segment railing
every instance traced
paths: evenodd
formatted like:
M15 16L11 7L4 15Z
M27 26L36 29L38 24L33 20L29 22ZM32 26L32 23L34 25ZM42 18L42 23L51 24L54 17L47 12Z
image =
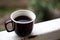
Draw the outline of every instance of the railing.
M59 18L57 19L56 19L44 22L35 24L33 28L33 30L31 34L31 36L37 36L33 38L28 38L25 40L56 40L60 39L60 18ZM9 33L5 31L1 32L0 33L0 40L19 40L21 38L17 36L14 32L14 31L10 33Z

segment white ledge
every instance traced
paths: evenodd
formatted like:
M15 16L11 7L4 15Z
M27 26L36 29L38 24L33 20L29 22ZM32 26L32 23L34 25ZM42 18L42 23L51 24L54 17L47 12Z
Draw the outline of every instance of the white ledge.
M32 35L39 35L51 32L55 31L60 30L60 18L59 18L57 19L56 19L44 22L35 24L32 32Z
M50 33L55 31L60 30L60 18L59 18L57 19L56 19L44 22L38 23L34 25L33 30L31 34L32 35L41 35ZM1 32L0 33L0 40L19 40L21 38L17 36L14 31L12 32L3 31ZM54 33L54 35L55 35L55 34ZM42 37L42 39L43 39L43 38ZM39 38L39 40L40 40L40 39Z

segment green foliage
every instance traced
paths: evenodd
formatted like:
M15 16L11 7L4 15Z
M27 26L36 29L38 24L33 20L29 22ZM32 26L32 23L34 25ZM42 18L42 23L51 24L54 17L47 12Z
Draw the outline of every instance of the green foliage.
M0 27L0 31L4 31L6 29L4 27Z
M5 14L6 8L2 6L1 8L0 6L0 16L1 16Z
M36 15L36 23L41 21L43 15L42 14L40 8L41 8L40 1L41 0L34 0L34 4L32 1L31 8L31 10L32 8L35 13Z
M7 14L11 13L17 9L18 8L13 7L15 8L7 8L2 6L1 8L0 6L0 16L3 16Z
M31 8L35 13L37 17L36 19L36 23L42 21L42 18L44 14L43 13L41 10L43 9L41 8L45 8L46 10L46 7L49 11L55 8L60 8L60 0L32 0L30 7L31 7Z
M53 7L56 8L56 7L60 9L60 0L53 0L52 3Z

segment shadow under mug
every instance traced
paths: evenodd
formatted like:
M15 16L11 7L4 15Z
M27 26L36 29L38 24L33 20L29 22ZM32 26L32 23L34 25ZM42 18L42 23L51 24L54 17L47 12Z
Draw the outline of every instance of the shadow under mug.
M18 10L14 12L13 12L10 17L12 19L10 20L5 21L5 27L8 33L9 32L15 31L15 32L18 36L23 37L28 35L31 34L33 28L34 22L36 18L36 16L32 11L28 10ZM14 20L16 17L20 16L23 15L30 17L32 20L31 21L23 22L18 21ZM12 25L12 29L9 30L7 27L7 23L8 24L11 23Z

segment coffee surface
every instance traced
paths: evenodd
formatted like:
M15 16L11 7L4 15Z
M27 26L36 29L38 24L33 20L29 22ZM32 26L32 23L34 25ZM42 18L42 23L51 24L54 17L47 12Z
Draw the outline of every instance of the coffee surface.
M25 22L31 21L31 19L27 16L19 16L15 18L16 21Z

